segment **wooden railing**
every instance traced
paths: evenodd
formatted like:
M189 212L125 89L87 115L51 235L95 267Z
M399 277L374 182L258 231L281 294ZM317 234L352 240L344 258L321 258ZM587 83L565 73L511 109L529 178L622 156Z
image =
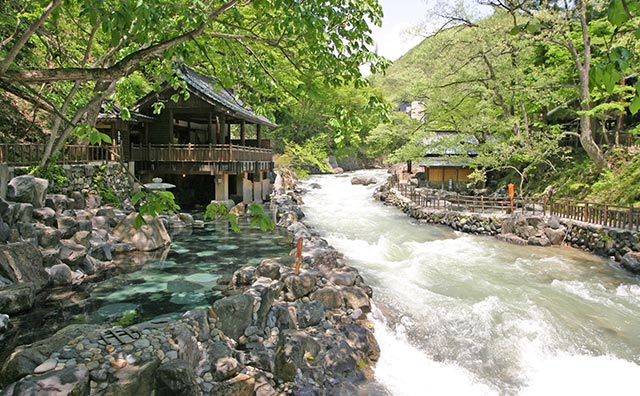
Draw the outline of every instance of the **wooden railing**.
M500 212L509 213L511 209L510 197L495 197L473 196L458 194L450 194L446 196L440 196L436 194L430 193L410 185L403 183L398 183L393 185L403 196L410 199L418 205L422 207L439 210L449 210L475 212L485 213L486 212ZM536 204L532 201L518 200L514 203L518 211L526 211L535 214Z
M121 146L102 146L80 145L66 145L62 149L57 157L56 163L61 164L72 164L87 163L101 161L116 161L122 152ZM13 166L27 166L39 164L44 155L46 144L10 143L0 143L0 163L6 163Z
M137 145L133 144L131 148L131 160L136 161L167 162L201 162L205 163L220 162L245 161L272 161L272 150L254 147L231 145L205 145L183 144L159 144Z
M560 217L598 225L635 231L640 231L640 208L615 206L606 203L582 202L568 199L566 200L555 200L549 204L549 213Z

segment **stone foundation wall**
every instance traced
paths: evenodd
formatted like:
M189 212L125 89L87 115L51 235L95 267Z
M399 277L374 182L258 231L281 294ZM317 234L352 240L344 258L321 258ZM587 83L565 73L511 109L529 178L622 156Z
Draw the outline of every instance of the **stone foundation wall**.
M131 184L127 173L122 164L116 162L113 162L102 165L89 164L83 165L64 165L65 172L70 181L62 187L62 194L69 195L75 191L98 192L99 188L98 184L105 186L113 191L119 196L128 196L131 190Z
M413 218L426 223L446 225L457 231L479 235L495 236L508 242L523 245L549 246L566 244L600 256L613 258L620 263L626 254L640 251L640 238L636 232L611 228L558 218L554 216L527 216L520 214L482 214L436 210L419 207L415 203L392 190L385 184L374 195L388 205L396 206Z

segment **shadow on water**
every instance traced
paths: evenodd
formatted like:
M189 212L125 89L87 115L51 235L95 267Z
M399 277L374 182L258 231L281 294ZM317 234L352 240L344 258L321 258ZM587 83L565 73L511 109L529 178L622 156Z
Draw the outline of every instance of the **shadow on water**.
M6 358L17 346L31 343L49 336L69 324L94 324L113 323L126 325L160 317L178 318L187 310L208 306L221 297L221 292L211 289L219 283L228 280L235 270L245 265L255 265L265 258L287 255L291 248L291 237L284 231L279 229L265 233L240 221L241 232L232 232L226 222L211 224L202 229L184 229L172 235L173 242L169 248L147 253L138 252L117 257L114 261L115 265L95 281L64 288L49 289L37 296L37 300L32 311L10 317L10 330L0 335L0 362L4 362Z

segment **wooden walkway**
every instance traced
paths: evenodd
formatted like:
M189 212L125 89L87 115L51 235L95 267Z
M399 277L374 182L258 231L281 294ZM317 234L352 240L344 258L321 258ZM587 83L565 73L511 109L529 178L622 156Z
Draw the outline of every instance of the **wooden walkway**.
M615 206L605 203L599 203L566 199L560 200L555 200L545 203L533 200L515 199L514 204L514 211L535 215L555 215L564 219L579 221L586 223L636 232L640 231L640 208ZM405 183L392 183L391 187L396 189L402 195L422 207L435 210L462 211L477 213L511 213L511 205L509 197L500 197L492 198L480 196L471 196L458 194L442 196L428 192Z

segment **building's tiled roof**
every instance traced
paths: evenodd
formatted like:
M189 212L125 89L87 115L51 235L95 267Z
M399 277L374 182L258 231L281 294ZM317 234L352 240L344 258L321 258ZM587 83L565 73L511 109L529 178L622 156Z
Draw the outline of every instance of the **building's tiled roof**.
M433 131L432 135L424 138L422 144L426 147L425 152L426 157L461 156L474 156L478 155L477 146L479 143L476 137L470 134L449 130Z
M210 78L199 73L184 65L178 69L177 73L188 85L191 89L196 91L201 94L201 98L213 104L226 108L235 117L252 123L259 124L271 127L277 127L277 125L265 117L254 113L250 110L244 107L240 101L231 94L228 90L224 89L216 90L215 82Z

